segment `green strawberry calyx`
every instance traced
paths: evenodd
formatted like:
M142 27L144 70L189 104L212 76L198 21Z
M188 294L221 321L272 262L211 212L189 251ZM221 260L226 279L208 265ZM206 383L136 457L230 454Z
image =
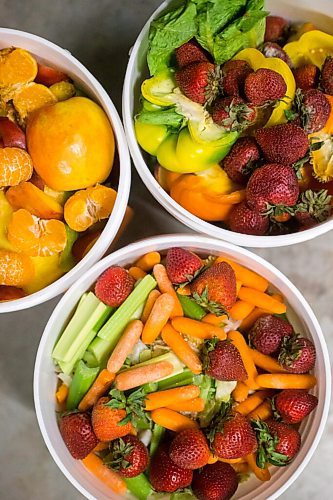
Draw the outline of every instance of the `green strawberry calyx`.
M287 456L276 451L276 447L278 443L279 439L277 436L271 434L267 425L265 422L257 420L252 420L252 426L256 434L258 444L257 459L257 466L262 469L264 469L267 462L271 463L273 465L280 467L284 466L288 464L290 460Z

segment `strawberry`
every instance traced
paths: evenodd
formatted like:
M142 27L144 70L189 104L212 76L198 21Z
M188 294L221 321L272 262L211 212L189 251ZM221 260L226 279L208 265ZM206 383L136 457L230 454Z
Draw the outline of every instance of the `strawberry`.
M318 398L304 390L296 389L287 389L282 391L273 398L274 415L288 424L298 424L315 409L318 403Z
M26 149L26 139L25 134L19 126L15 123L7 118L2 116L0 119L0 135L3 144L2 147L15 147L23 149Z
M54 68L40 64L38 64L38 70L37 75L35 79L36 82L44 85L49 87L54 84L63 81L68 81L69 79L67 75L60 71Z
M309 372L314 367L316 359L316 352L315 347L312 341L296 334L294 335L283 339L282 345L279 356L279 362L288 372L300 374Z
M298 431L293 427L285 423L270 420L266 422L258 421L253 421L253 425L257 436L258 444L257 464L263 469L267 461L268 462L276 466L285 466L293 459L298 452L301 444L301 437Z
M98 278L95 287L95 293L97 298L109 306L113 307L117 307L121 305L132 291L134 287L135 282L132 276L128 272L127 270L119 266L111 266Z
M103 462L110 468L118 471L123 477L130 478L137 476L145 471L148 465L149 455L147 448L135 435L127 435L122 438L115 440L110 443L110 453L104 457Z
M174 463L181 468L193 470L200 468L206 465L210 456L210 452L206 438L202 431L198 429L185 429L176 435L172 441L169 450L169 456Z
M302 127L307 134L316 132L322 129L325 125L330 114L331 108L329 101L321 91L317 89L312 89L304 91L297 89L293 105L293 110L295 114L295 118L299 120Z
M94 449L98 442L98 440L94 432L91 422L90 415L86 412L80 412L76 411L64 415L60 418L59 427L60 433L64 441L66 446L74 459L81 460L83 459Z
M286 321L278 317L271 315L264 315L257 319L249 333L249 339L252 346L260 352L267 355L277 355L280 349L284 337L286 336L290 337L293 333L293 327Z
M220 341L216 338L205 342L203 351L204 365L206 374L215 379L225 381L243 381L247 379L247 373L243 362L239 352L233 343L228 340Z
M296 207L295 213L295 217L302 226L310 227L318 223L326 220L331 215L332 209L332 195L329 195L326 189L322 189L316 193L310 189L303 192Z
M241 131L248 127L256 118L257 114L256 110L253 106L246 104L242 98L238 97L225 97L216 100L212 108L212 117L214 122L223 127L228 131Z
M279 163L287 165L291 165L306 155L309 148L309 142L306 132L300 127L291 123L285 123L266 128L261 128L256 131L255 138L259 145L267 161L273 163Z
M274 42L267 42L262 45L261 51L267 59L268 58L278 58L284 61L290 68L292 65L292 63L289 57L285 51L283 50L281 46Z
M194 253L184 249L177 247L175 247L168 250L166 257L166 268L168 276L172 283L176 285L183 284L191 281L198 273L202 267L202 262L200 258Z
M201 62L209 62L211 59L209 53L204 50L195 39L191 39L191 40L185 43L179 47L175 50L175 54L178 67L182 68L192 63Z
M202 469L195 471L193 476L192 489L194 494L198 500L228 500L232 498L238 487L238 481L236 472L230 464L219 461L213 464L207 465Z
M171 493L179 489L188 487L192 483L193 474L192 470L181 468L173 462L169 456L167 446L163 445L158 448L150 465L149 479L154 489L158 492L166 492Z
M326 94L333 95L333 57L331 56L327 56L321 70L321 76L320 83L323 90Z
M296 87L304 91L312 89L318 87L319 75L320 73L318 68L313 64L306 64L297 68L293 69L293 72L296 84Z
M266 19L266 28L264 38L264 42L276 42L281 41L284 37L288 27L288 21L281 17L277 16L267 16Z
M191 292L193 297L199 304L215 314L220 315L224 314L225 311L230 309L236 300L236 279L235 272L227 262L220 262L213 265L204 271L190 283Z
M287 87L284 79L280 74L270 69L265 68L261 68L246 77L244 88L246 97L253 105L260 106L275 101L284 97L286 93Z
M245 80L248 75L254 71L247 62L243 60L230 60L223 64L222 71L222 85L223 93L227 95L233 97L243 95L244 91L244 86Z
M222 167L231 179L238 184L246 184L255 164L260 158L260 152L256 141L250 137L241 137L233 146L228 154L224 159L222 163Z
M177 71L175 76L177 84L184 95L193 101L203 105L206 104L211 104L219 93L219 69L213 64L209 62L199 62L197 63L193 63L186 66Z
M108 405L112 400L108 397L101 397L93 407L92 416L92 425L96 435L100 441L110 441L125 436L131 432L133 428L131 421L123 422L127 417L127 413L125 409L112 408Z
M291 207L295 205L297 201L299 193L299 186L296 175L292 167L275 163L271 163L263 166L255 170L249 181L246 189L246 193L248 205L251 209L267 214L273 214L282 207Z
M260 236L266 234L269 228L269 218L257 211L250 209L246 201L237 205L232 211L229 220L229 226L232 231L244 234L255 235Z

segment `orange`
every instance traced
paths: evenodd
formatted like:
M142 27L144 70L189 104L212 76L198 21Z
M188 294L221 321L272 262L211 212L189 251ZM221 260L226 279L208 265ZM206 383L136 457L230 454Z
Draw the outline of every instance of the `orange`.
M34 267L31 260L28 256L15 252L3 250L0 249L0 285L5 285L9 286L22 287L26 285L33 279L34 275Z
M48 186L56 191L69 191L83 189L105 181L111 172L114 156L115 143L111 125L102 108L86 97L74 97L42 108L29 115L26 128L28 149L33 161L35 170Z
M27 210L32 214L43 219L62 219L63 213L63 207L53 198L40 189L31 182L22 182L18 185L10 188L6 191L6 197L13 209L16 210L23 208Z
M20 121L24 124L24 121L30 113L47 105L53 104L57 102L57 100L55 96L50 89L43 85L39 84L33 82L23 87L16 91L13 100L13 104L19 116Z
M9 87L15 85L28 83L34 80L37 74L38 69L37 62L30 53L23 49L17 48L11 48L7 49L3 49L0 53L0 87Z
M8 225L8 240L16 249L30 256L50 256L62 252L66 245L67 239L67 235L64 223L58 220L52 219L40 219L33 215L25 209L20 209L13 213L11 220Z
M5 148L0 148L0 187L15 186L21 182L29 180L33 172L33 164L30 155L25 150L14 147L7 147Z

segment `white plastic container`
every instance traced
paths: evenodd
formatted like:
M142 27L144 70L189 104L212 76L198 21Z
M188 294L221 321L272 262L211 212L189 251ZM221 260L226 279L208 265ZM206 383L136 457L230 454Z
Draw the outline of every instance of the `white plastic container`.
M149 28L152 20L157 17L172 4L179 4L180 0L171 2L167 0L156 10L141 31L131 51L123 89L123 119L130 152L137 170L147 188L161 205L178 220L195 231L239 245L250 247L278 247L303 242L325 233L333 228L333 216L328 220L312 228L293 234L273 236L259 236L245 235L227 230L205 221L195 216L178 204L167 194L154 177L146 163L143 153L136 139L133 118L139 109L140 86L143 80L149 76L146 61ZM267 0L265 8L273 14L280 15L293 21L302 22L311 21L320 29L333 33L332 0L296 0L281 0L277 1Z
M88 269L104 255L116 235L124 216L129 196L131 173L130 159L125 136L120 118L116 109L108 95L96 78L68 51L43 38L27 33L10 29L0 28L0 49L12 46L23 48L31 52L39 62L53 66L69 75L80 88L103 108L112 125L120 162L120 171L118 189L118 193L113 211L99 239L88 253L78 264L62 277L43 289L26 297L13 301L0 303L0 312L11 312L31 307L44 302L62 293Z
M59 302L49 320L42 337L36 358L34 378L34 394L37 417L44 440L54 460L70 482L84 495L90 499L104 500L117 497L77 461L72 458L61 437L57 425L55 409L55 393L57 381L51 355L55 343L82 294L91 287L101 273L111 265L128 265L147 252L156 250L162 252L173 246L179 246L204 254L224 255L264 276L283 294L288 303L288 310L295 328L313 340L318 355L314 373L319 381L314 391L319 400L318 408L305 420L300 429L302 436L302 447L294 461L287 467L274 469L271 481L262 484L254 477L239 486L235 499L242 500L264 500L277 498L293 483L308 463L317 446L323 431L328 414L331 390L331 378L327 348L320 326L309 305L293 284L278 270L260 257L246 250L228 243L202 236L178 234L159 236L134 243L106 257L83 275L68 291Z

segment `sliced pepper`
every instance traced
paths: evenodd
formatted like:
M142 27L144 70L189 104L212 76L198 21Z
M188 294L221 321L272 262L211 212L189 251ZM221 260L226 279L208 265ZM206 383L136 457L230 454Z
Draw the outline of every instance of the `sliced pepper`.
M168 127L165 125L153 125L135 121L135 131L137 140L142 149L155 157L160 146L163 142L168 137L169 133Z
M311 156L310 161L312 165L314 175L320 182L328 182L333 180L333 96L327 95L326 96L331 105L331 112L324 128L317 132L313 133L308 136L311 143L323 142L322 146L319 149L311 151Z
M329 55L333 56L333 36L319 30L314 30L304 33L299 40L288 43L284 46L284 50L290 58L294 66L297 67L310 63L316 65L320 70L328 54Z
M296 86L294 77L292 72L288 65L282 60L278 58L266 58L258 49L249 48L241 51L234 57L234 59L241 60L245 60L252 68L255 71L261 68L268 68L280 74L283 78L287 86L286 95L274 109L268 121L265 126L270 127L277 124L286 122L285 110L290 109L295 94Z
M175 70L171 69L166 69L152 77L147 79L142 83L141 90L142 96L148 101L158 106L169 106L173 104L172 95L173 90L177 87L174 77Z

